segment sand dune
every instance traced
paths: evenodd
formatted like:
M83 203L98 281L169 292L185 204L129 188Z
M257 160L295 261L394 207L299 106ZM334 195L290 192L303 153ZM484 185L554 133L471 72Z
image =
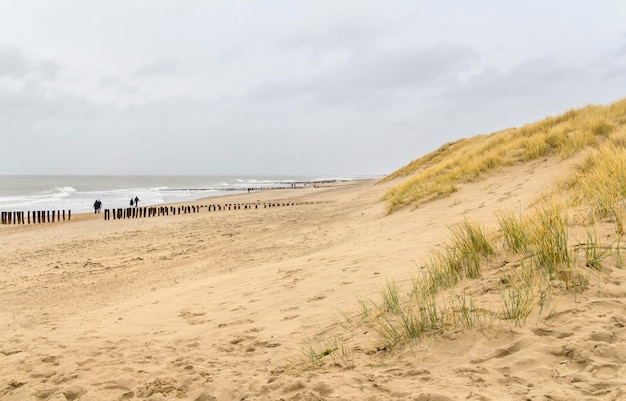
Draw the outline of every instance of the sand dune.
M331 364L309 371L294 368L293 362L316 333L334 328L359 311L359 297L373 297L389 277L406 283L425 256L448 236L448 226L466 216L495 225L495 210L527 208L554 180L566 172L570 162L545 159L509 169L482 182L465 184L452 197L388 215L380 198L393 182L380 185L367 181L300 190L269 191L204 200L196 203L279 201L310 202L293 206L215 212L103 222L102 216L84 215L69 222L27 227L0 226L0 400L415 400L626 400L626 271L609 265L591 289L579 296L560 299L550 324L529 320L522 328L504 323L485 333L459 329L402 349L385 351L372 331L357 325L344 330L355 362L352 369ZM487 272L473 286L489 286L494 274Z

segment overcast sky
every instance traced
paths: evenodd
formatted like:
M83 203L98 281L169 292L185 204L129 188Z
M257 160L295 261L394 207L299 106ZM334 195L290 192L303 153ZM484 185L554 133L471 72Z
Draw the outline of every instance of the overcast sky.
M80 0L0 0L0 174L141 174L248 175L280 174L329 175L385 175L452 140L517 126L590 104L608 104L626 97L626 0L426 1L354 1Z

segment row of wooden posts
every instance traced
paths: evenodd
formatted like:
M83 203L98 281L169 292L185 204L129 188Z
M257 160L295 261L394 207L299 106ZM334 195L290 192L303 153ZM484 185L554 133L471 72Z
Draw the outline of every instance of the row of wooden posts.
M104 220L115 220L148 217L164 216L196 213L200 212L202 208L206 208L208 212L232 210L268 208L282 206L290 206L306 204L312 204L317 202L277 202L265 203L254 202L250 203L237 203L204 205L184 206L138 207L130 208L104 209Z
M52 223L58 221L63 221L71 219L71 210L53 210L51 211L9 211L0 213L0 220L2 225L17 224L31 224Z
M114 220L186 214L199 213L203 207L209 212L233 210L267 208L283 206L290 206L317 203L315 202L273 202L267 203L254 202L250 203L238 203L183 206L138 207L130 208L104 209L104 220ZM59 210L55 211L27 211L1 212L1 224L5 225L10 224L33 224L50 223L71 220L71 210Z
M145 217L162 216L171 215L196 213L200 211L200 206L180 206L176 207L172 206L163 206L159 207L139 207L129 208L107 209L104 210L104 220L108 220L112 219L114 220Z

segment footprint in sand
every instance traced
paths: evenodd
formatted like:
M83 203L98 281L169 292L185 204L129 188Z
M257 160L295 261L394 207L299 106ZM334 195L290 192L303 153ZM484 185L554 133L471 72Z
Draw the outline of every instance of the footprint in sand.
M498 349L490 355L484 357L472 359L470 362L473 363L482 363L491 359L500 359L516 353L525 347L525 344L520 341L518 341L507 347Z
M180 312L179 316L183 318L190 325L197 325L206 323L211 320L201 318L207 314L204 312L193 312L186 310L181 312Z
M601 380L612 379L616 378L621 368L621 366L613 364L605 364L594 366L590 369L594 377Z
M308 299L307 302L313 302L325 299L327 297L323 295L319 295Z
M554 330L546 328L535 328L530 330L536 335L539 336L547 336L554 337L560 339L569 337L573 334L571 333L561 332Z
M616 341L616 337L614 333L610 332L594 332L588 337L588 341L592 341L603 342L611 344L615 342Z

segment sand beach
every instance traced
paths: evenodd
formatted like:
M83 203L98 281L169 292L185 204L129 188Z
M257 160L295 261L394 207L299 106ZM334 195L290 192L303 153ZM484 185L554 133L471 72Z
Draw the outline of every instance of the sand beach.
M0 226L0 400L108 401L113 400L179 400L202 401L254 400L626 400L626 270L612 266L610 258L585 293L560 297L548 322L531 317L522 325L498 322L485 331L456 328L392 350L384 348L374 330L358 323L362 299L377 298L380 290L390 279L404 286L421 266L425 257L449 236L449 226L465 218L476 218L488 226L495 224L497 210L524 210L559 177L566 173L573 162L549 157L505 169L481 181L465 184L452 196L388 214L381 196L397 182L356 181L294 190L263 191L201 200L186 204L254 202L295 203L283 206L143 218L105 221L100 214L75 215L71 221L44 225ZM337 350L319 366L309 367L296 363L324 338L340 338L350 360L343 360ZM467 280L466 287L489 293L496 273L487 269L480 278Z

